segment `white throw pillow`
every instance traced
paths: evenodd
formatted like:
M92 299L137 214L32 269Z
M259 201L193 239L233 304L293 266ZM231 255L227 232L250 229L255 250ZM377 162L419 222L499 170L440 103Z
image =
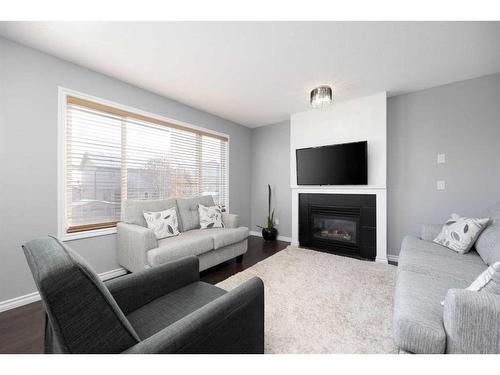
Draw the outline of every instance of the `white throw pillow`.
M461 254L467 253L472 247L483 229L488 225L489 219L487 218L473 218L461 217L456 214L452 214L450 219L445 223L440 233L434 240L434 242L447 247Z
M465 289L467 290L480 292L481 291L487 292L495 294L500 294L500 262L496 262L479 275L473 283Z
M485 292L500 295L500 262L496 262L479 275L471 284L466 290L477 292ZM444 299L441 303L444 307Z
M178 222L176 208L172 206L172 208L163 211L157 212L143 212L144 217L147 223L148 228L153 230L157 239L160 239L179 235Z
M201 229L222 228L225 226L222 220L222 212L220 206L205 206L199 203L198 212L199 210L200 225Z

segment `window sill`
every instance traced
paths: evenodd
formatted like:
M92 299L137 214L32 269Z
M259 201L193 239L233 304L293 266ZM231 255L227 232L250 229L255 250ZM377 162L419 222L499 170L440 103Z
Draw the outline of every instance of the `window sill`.
M117 232L116 227L111 228L98 229L92 230L73 233L64 233L61 237L60 235L60 240L64 242L76 240L80 239L96 237L114 234Z

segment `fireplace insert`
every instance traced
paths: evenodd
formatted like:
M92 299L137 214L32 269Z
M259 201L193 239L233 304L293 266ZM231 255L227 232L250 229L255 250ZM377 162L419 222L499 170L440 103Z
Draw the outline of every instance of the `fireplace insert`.
M346 244L358 245L359 216L348 216L344 213L332 212L321 210L316 210L312 209L312 237L323 240L335 241Z
M308 247L365 259L375 259L376 255L376 202L375 195L355 194L299 194L299 242L301 246Z

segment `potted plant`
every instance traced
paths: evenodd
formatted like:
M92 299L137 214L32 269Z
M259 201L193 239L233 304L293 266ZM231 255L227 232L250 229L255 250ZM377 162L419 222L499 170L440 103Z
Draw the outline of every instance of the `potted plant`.
M260 226L256 226L262 229L262 237L267 241L272 241L276 240L278 233L277 229L274 226L274 208L271 212L271 200L272 196L271 187L268 183L268 210L267 225L266 227Z

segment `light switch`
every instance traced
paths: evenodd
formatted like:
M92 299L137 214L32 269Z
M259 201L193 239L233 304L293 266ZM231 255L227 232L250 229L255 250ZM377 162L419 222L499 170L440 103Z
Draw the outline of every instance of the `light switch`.
M437 154L437 163L440 164L445 163L445 155L444 153L442 154Z
M277 219L274 219L275 224L278 225L279 225L279 221L280 223L279 218L275 218Z
M443 180L438 180L437 183L437 190L445 190L445 181Z

